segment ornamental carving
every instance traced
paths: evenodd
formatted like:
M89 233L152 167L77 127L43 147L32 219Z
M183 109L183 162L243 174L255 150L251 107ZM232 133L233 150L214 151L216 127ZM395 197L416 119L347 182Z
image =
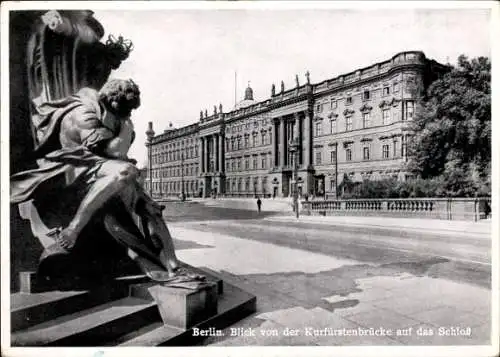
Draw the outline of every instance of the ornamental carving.
M370 105L364 104L363 105L359 110L362 112L368 112L372 110L372 107Z
M331 119L336 119L338 116L338 114L333 112L331 112L328 114L328 118Z
M343 115L346 116L352 116L350 115L354 114L355 111L351 109L347 108L349 109L345 109L343 112Z
M315 116L314 119L315 123L317 121L322 121L323 119L323 118L319 116Z

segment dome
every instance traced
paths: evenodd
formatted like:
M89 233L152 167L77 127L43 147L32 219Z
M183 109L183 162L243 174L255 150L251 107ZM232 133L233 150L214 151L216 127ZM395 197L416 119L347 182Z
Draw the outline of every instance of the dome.
M245 90L245 93L244 100L241 101L236 104L235 108L237 109L241 109L252 105L256 103L256 102L253 98L253 91L249 84L248 86Z

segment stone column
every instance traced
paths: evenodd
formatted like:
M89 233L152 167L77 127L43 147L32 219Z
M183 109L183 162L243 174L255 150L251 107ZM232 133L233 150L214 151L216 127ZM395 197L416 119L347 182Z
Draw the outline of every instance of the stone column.
M217 162L218 156L217 158L218 150L217 145L218 141L217 138L217 134L214 134L213 136L212 134L213 152L212 150L213 166L213 172L216 172L217 170Z
M222 134L219 134L219 170L220 172L224 172L225 171L224 162L224 154L225 148L224 143L224 139Z
M205 162L205 172L209 172L209 167L210 163L209 158L210 158L209 153L209 136L206 136L204 142L205 140L205 154L204 158Z
M203 137L200 137L200 174L204 172L205 172L205 155L204 157L205 149L205 141Z
M313 114L311 110L307 110L303 113L305 114L304 119L305 123L304 128L304 137L305 153L304 164L307 168L311 165L312 147L311 133L312 114Z
M286 132L285 128L286 122L283 116L280 119L280 150L281 154L280 161L280 166L284 168L286 161Z
M298 144L297 148L296 159L298 163L301 163L301 158L300 160L302 150L301 149L302 146L300 128L300 113L296 112L294 115L295 122L294 123L294 139Z
M272 136L271 134L272 140L272 167L276 166L276 150L277 146L276 139L276 123L274 119L272 119Z

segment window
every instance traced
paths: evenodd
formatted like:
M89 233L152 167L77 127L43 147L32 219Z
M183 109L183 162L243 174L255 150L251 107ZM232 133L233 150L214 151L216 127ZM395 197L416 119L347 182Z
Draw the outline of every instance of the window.
M334 99L332 99L330 103L330 108L332 109L336 109L337 107L337 101Z
M332 119L330 122L330 133L333 134L337 132L337 123L336 119Z
M268 144L272 144L272 132L273 131L269 130L268 135Z
M407 151L407 137L405 136L402 137L401 152L401 156L406 159Z
M237 150L240 150L241 148L241 137L238 137L237 140Z
M398 149L398 141L399 140L395 139L393 141L393 157L397 157L399 156L398 153L399 152Z
M248 133L247 135L245 135L244 140L245 146L243 147L248 148L249 146L249 138Z
M253 161L253 168L255 171L258 167L257 162L257 158L254 158Z
M388 96L390 94L390 90L389 86L385 86L384 88L383 86L383 96Z
M383 125L387 125L389 124L390 116L390 110L388 109L384 109L382 113L383 115Z
M385 144L384 146L383 144L382 150L383 148L382 153L382 157L385 159L389 158L389 145Z
M316 111L319 113L323 111L323 104L317 104Z
M321 151L317 151L316 154L316 165L321 165L322 158L321 155Z
M399 114L397 110L393 110L393 122L395 122L399 121Z
M257 133L253 133L252 136L252 146L255 147L256 145L256 141Z
M346 117L346 131L351 131L353 127L352 118L353 117Z
M245 169L248 170L249 168L249 159L245 159Z
M352 150L351 148L347 148L346 151L346 161L352 161Z
M230 166L229 162L226 162L226 171L229 172L230 170Z
M395 93L399 92L399 83L395 82L394 84L393 82L393 93Z
M363 93L363 100L369 100L370 98L370 92L369 90L365 90Z
M322 134L322 124L321 122L317 122L315 125L315 136L321 136Z
M239 158L237 161L237 165L238 171L241 171L241 161Z
M352 97L350 96L346 98L346 105L348 105L352 104Z
M262 145L266 145L266 133L264 130L261 134L261 141Z
M330 152L331 159L331 163L336 163L337 159L337 152L334 150Z
M366 145L363 149L363 160L369 160L370 158L370 148L367 146Z
M234 171L235 171L236 164L234 160L231 162L231 170Z
M335 192L336 190L336 181L335 179L331 179L330 182L330 190L331 192Z
M413 101L410 101L406 102L406 120L411 120L413 119L414 111L414 103Z
M266 165L267 161L265 157L263 157L262 160L261 165L262 163L262 168L265 169L266 167Z
M363 128L368 128L370 125L370 113L363 113Z

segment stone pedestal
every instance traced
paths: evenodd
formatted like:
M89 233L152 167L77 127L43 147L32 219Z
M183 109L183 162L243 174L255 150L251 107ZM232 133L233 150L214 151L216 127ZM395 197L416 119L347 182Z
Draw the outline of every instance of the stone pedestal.
M218 296L217 284L212 282L208 282L193 290L189 289L157 285L152 286L148 288L150 294L157 304L162 319L164 324L184 329L187 329L198 323L203 321L217 314Z

